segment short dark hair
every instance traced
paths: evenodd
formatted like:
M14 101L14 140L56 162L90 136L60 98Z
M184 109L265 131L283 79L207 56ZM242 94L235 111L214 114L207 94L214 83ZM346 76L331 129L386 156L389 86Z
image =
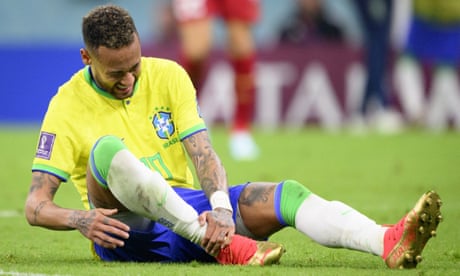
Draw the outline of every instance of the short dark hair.
M138 34L135 24L128 11L118 6L112 5L102 5L104 6L99 6L90 11L87 15L83 17L82 26L82 33L85 47L91 50L96 51L101 46L102 46L112 49L118 49L131 44L135 38L134 34Z

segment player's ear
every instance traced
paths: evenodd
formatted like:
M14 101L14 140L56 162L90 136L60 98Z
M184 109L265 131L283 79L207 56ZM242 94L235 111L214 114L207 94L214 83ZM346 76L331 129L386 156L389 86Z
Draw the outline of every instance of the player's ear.
M87 50L83 48L81 48L80 51L82 62L86 65L90 65L91 63L91 58L89 54L88 50Z

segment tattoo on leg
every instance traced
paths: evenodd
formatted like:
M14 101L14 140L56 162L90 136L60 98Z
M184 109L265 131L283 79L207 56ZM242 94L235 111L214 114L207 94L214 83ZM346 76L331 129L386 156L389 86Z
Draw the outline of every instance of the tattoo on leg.
M239 203L244 205L251 206L257 202L262 203L267 203L270 195L276 187L273 185L249 185L241 195L240 200L239 198Z
M90 197L90 201L95 208L105 208L109 209L113 207L106 203L107 202L103 200L99 200L99 199L94 197Z

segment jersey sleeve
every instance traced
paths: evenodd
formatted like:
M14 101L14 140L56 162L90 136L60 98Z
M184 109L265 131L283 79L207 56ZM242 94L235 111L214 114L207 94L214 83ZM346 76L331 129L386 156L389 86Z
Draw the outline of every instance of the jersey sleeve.
M177 122L177 126L179 137L182 140L193 134L206 129L205 123L200 113L196 96L196 92L192 82L185 70L181 67L178 64L173 78L170 83L173 92L172 94L173 100L176 104L174 105L176 110L172 113L178 117L173 119Z
M73 124L72 115L68 113L70 109L66 107L66 102L62 101L57 94L51 101L41 127L37 143L36 151L32 166L32 171L43 171L56 176L63 181L67 181L72 173L79 158L78 152L81 145L74 142L78 140L78 135L81 135L77 125Z

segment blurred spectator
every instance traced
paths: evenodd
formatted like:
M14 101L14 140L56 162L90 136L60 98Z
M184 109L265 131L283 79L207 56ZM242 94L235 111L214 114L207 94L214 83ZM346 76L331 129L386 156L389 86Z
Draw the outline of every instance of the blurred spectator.
M291 14L286 21L281 27L279 34L279 42L287 44L305 45L313 42L322 41L342 41L343 38L342 31L338 26L325 15L323 8L323 0L297 0L296 4Z
M258 20L260 9L258 1L250 0L173 0L174 13L178 21L179 32L181 45L181 63L188 72L196 87L199 99L205 63L210 53L212 45L212 18L218 17L224 20L227 31L227 47L228 57L235 73L234 80L236 105L231 129L230 144L230 153L235 160L252 160L258 157L259 151L258 147L254 141L250 130L252 123L255 106L255 82L254 78L255 52L254 39L252 33L252 25Z
M444 105L439 109L448 108L459 114L457 98L449 96L459 92L458 74L457 70L460 62L460 1L456 0L412 0L413 12L406 44L402 55L397 64L396 83L400 92L401 103L410 122L416 124L426 121L429 126L438 128L443 125L442 115L434 113L440 108L426 109L424 96L425 92L422 66L428 66L433 70L430 97L430 105ZM443 98L450 99L448 103L443 102Z
M364 33L365 57L365 65L367 77L364 89L364 93L358 115L352 118L352 126L354 129L365 130L368 126L373 127L378 131L384 133L392 133L397 132L401 129L402 125L400 114L393 110L390 100L389 85L387 85L387 71L390 54L390 44L389 40L392 18L393 0L355 0L356 6Z
M155 39L155 44L168 47L170 46L174 46L178 44L178 34L176 20L174 16L172 4L171 4L170 0L163 0L161 4L154 6L154 12L153 10L155 20L155 24L158 29L158 34Z

